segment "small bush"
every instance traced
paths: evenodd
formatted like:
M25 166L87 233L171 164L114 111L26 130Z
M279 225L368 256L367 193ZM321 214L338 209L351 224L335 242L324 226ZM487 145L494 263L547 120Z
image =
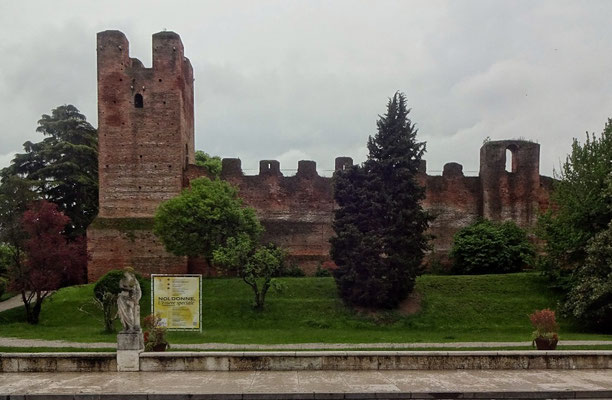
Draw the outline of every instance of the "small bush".
M427 263L425 271L432 275L449 275L451 266L447 259L445 259L439 254L433 250L426 259Z
M169 346L165 335L166 335L167 328L163 325L160 317L152 314L151 314L144 318L143 322L144 334L143 334L145 345L145 351L165 351Z
M124 270L111 270L101 277L94 286L94 298L96 302L103 311L103 315L105 330L107 332L115 332L114 323L117 317L117 297L121 290L119 286L119 282L124 277ZM147 287L145 279L136 273L143 294Z
M317 266L315 273L315 277L330 277L332 276L331 272L327 269L322 267L321 263L320 262Z
M466 228L461 229L454 237L454 241L450 255L453 260L452 273L457 274L491 274L517 272L527 265L531 264L534 256L534 249L528 239L525 231L512 222L497 223L483 219Z
M288 266L282 265L278 272L275 276L280 277L305 277L305 274L303 270L296 264L292 264Z
M545 309L541 310L537 310L533 313L529 315L530 320L535 330L533 334L534 339L539 337L542 338L557 338L557 334L559 327L556 321L555 312L549 309Z

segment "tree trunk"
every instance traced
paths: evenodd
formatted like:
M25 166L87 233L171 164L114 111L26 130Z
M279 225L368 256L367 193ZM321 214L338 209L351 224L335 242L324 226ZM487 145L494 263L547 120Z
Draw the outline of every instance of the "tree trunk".
M43 299L41 299L37 294L35 303L31 313L31 320L27 321L31 324L38 324L39 320L39 316L41 311L42 303Z
M255 310L259 311L263 310L264 304L264 302L259 291L260 290L253 290L255 291L254 308Z
M26 320L27 322L32 324L31 320L32 320L31 314L32 314L30 302L32 300L26 296L26 292L27 291L23 290L21 291L22 299L26 313Z

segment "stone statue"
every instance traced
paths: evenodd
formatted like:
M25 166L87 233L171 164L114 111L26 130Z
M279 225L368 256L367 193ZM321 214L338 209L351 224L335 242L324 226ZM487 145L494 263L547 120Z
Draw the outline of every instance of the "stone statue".
M118 312L123 328L123 333L134 333L141 332L140 323L140 309L139 302L142 296L141 288L132 268L130 268L125 270L123 278L120 280L119 285L121 291L117 298L118 308Z

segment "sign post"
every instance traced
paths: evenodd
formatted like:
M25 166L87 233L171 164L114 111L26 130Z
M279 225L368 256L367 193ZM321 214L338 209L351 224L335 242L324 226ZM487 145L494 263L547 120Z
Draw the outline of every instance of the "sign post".
M151 274L151 306L152 314L159 316L161 319L161 324L169 330L186 331L202 331L202 301L201 297L202 291L202 275L188 274L175 275L157 274Z

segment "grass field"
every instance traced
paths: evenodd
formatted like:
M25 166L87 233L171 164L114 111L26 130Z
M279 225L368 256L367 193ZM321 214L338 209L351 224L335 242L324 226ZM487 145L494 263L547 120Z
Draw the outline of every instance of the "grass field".
M411 343L473 341L527 341L531 339L531 327L527 315L535 309L556 308L558 295L546 287L545 281L535 273L468 276L441 276L425 275L418 278L416 289L422 299L420 312L407 317L394 310L367 315L345 308L337 296L333 278L282 278L287 287L283 293L271 293L266 301L266 311L258 312L251 309L251 289L239 279L208 279L203 281L203 333L171 332L168 339L172 343L201 343L205 342L270 344L319 342L326 343L373 343L378 342ZM32 326L24 322L23 309L19 308L0 313L0 336L46 339L58 339L87 342L115 342L115 335L102 332L101 313L91 301L93 284L61 289L43 305L39 326ZM565 321L561 321L560 339L612 340L612 335L603 335L584 332ZM150 300L146 290L141 303L143 316L149 313Z

